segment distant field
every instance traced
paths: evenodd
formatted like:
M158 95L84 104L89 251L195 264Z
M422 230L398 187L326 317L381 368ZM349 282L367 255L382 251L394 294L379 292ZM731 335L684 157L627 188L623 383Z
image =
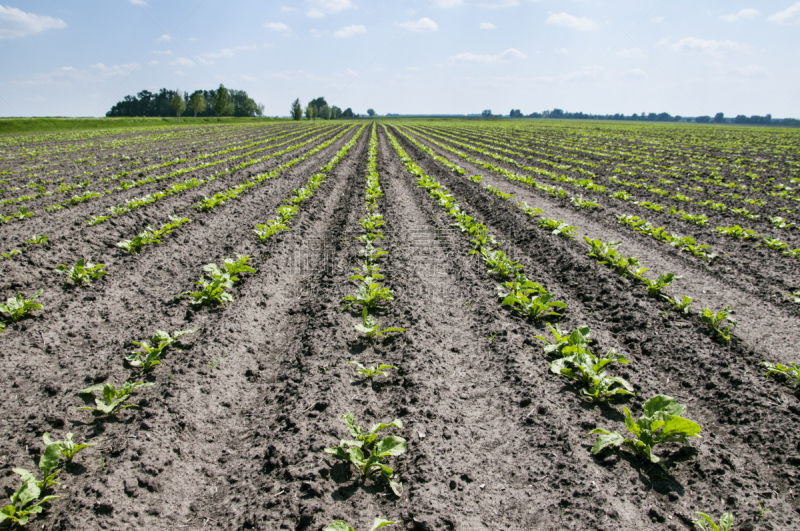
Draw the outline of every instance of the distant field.
M0 308L0 372L3 474L14 479L12 466L37 471L44 435L97 443L63 466L55 498L30 529L289 529L313 531L345 513L352 522L399 514L416 530L689 530L694 511L718 513L725 504L737 523L734 529L796 529L799 501L788 495L800 486L800 407L791 377L768 377L763 363L800 362L800 130L533 120L83 120L109 129L0 136L0 299L40 292L41 307L12 319L8 305ZM672 399L687 407L639 424L660 434L688 433L691 446L666 441L639 455L608 447L594 455L595 427L616 431L627 437L624 406L637 418ZM396 420L379 438L392 436L380 471L367 478L338 454L323 451L361 433L341 417L350 412L361 427ZM97 404L83 388L113 382L146 382L114 416L77 409ZM192 331L174 344L152 339L161 346L147 372L132 352L157 332ZM58 268L84 258L106 267L107 275L79 285ZM348 362L394 366L371 381ZM769 526L746 526L767 509Z
M177 126L206 125L217 123L217 119L212 117L197 118L196 122L193 118L182 118L179 125L176 118L149 117L135 118L78 118L42 117L40 118L0 118L0 134L10 134L44 132L90 130L150 127L162 125L167 126ZM221 119L221 123L228 124L237 123L270 122L282 121L284 119L266 118L236 118L226 117Z

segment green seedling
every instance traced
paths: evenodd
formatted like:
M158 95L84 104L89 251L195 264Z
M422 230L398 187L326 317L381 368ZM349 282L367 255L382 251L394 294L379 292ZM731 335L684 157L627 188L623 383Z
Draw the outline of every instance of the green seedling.
M800 291L795 291L795 292L791 294L787 293L784 293L785 296L789 297L789 299L795 303L799 303L800 305Z
M800 389L800 366L796 363L791 363L787 366L779 363L774 364L767 362L763 362L762 364L767 370L766 376L778 375L783 376L791 380Z
M379 258L383 256L389 254L380 248L374 247L371 242L367 242L365 246L359 250L359 255L364 257L367 263L372 264L376 263Z
M212 278L220 278L225 275L228 275L233 282L237 282L240 280L233 275L241 273L254 273L257 271L246 264L252 257L252 255L239 255L236 260L225 258L223 262L224 271L215 264L214 263L203 266L203 270L211 274Z
M566 303L551 300L555 295L546 292L542 286L527 279L524 275L518 274L515 282L507 282L498 287L498 295L503 298L502 305L510 307L533 320L551 316L561 316L557 311L550 311L555 308L566 309ZM511 288L509 293L502 292L502 288Z
M0 257L1 256L6 259L11 259L15 256L22 255L22 251L15 249L12 250L6 253L0 253Z
M382 329L376 318L368 314L367 306L365 306L362 311L362 324L356 324L354 328L365 335L370 341L376 337L385 338L387 333L398 332L403 332L407 329L398 327L391 327Z
M357 467L365 479L376 473L382 474L387 480L392 490L398 497L402 496L402 485L394 480L394 470L383 463L383 458L402 455L406 449L406 440L401 437L389 436L377 442L377 433L392 426L402 430L404 424L399 420L395 420L388 424L381 423L373 425L369 431L365 431L356 424L352 415L348 413L343 416L350 434L356 440L341 440L339 447L324 448L325 452L349 462Z
M770 217L769 220L774 227L781 229L790 229L795 225L788 222L785 218L781 217Z
M209 373L213 373L213 370L220 364L222 360L218 360L218 361L211 363L213 362L206 362L206 365L210 367Z
M712 331L716 333L721 340L726 344L730 343L732 330L736 328L737 322L730 314L733 313L730 306L714 314L709 308L704 308L700 316L703 323L707 324ZM721 323L727 319L727 327L723 328Z
M37 244L41 245L47 243L48 239L48 235L33 235L30 239L26 240L26 243L33 244Z
M131 366L142 368L145 372L156 366L161 364L160 357L164 350L174 344L178 338L184 335L195 333L196 329L175 332L171 337L168 332L157 330L150 341L145 340L141 342L133 341L132 343L142 349L138 351L132 351L130 356L125 359Z
M469 176L468 178L472 181L476 183L480 183L482 180L482 176L478 175L473 175L475 176Z
M497 273L502 279L523 270L523 266L514 262L503 251L497 250L490 250L485 247L481 247L480 250L476 250L470 251L470 254L479 254L489 268L488 273Z
M341 310L344 311L355 305L361 305L364 311L372 310L376 308L385 301L392 301L394 298L392 291L388 288L382 287L379 283L375 282L376 278L368 276L356 281L358 288L356 295L349 295L343 298L343 301L350 302Z
M355 529L342 520L335 520L329 525L322 531L355 531ZM375 531L380 528L400 523L401 522L390 521L379 518L376 518L372 526L369 531Z
M265 224L257 225L254 231L260 241L264 242L279 232L289 230L288 226L280 221L276 220L270 220Z
M56 268L58 271L66 273L68 279L73 281L74 285L90 285L92 280L100 279L108 273L104 269L106 264L93 264L82 258L77 261L75 266L69 268L65 265L61 265Z
M397 367L389 365L380 364L377 368L373 367L366 368L360 363L355 361L351 361L347 364L353 364L357 366L357 371L362 374L365 378L372 379L376 376L387 376L383 371L391 369L397 369Z
M26 207L19 207L17 213L12 216L14 217L21 220L32 217L35 214Z
M770 249L775 250L781 250L788 247L788 244L780 240L775 239L764 238L764 242Z
M379 214L370 214L369 216L360 219L359 222L363 228L367 231L371 232L384 225L383 217Z
M46 447L55 446L58 450L61 456L69 463L71 463L75 455L84 448L95 446L98 443L82 443L78 444L73 441L73 433L67 433L65 440L59 441L52 441L46 431L43 435L43 441Z
M153 383L135 382L126 382L119 389L111 382L81 390L79 394L92 394L96 391L102 391L102 398L95 398L96 407L85 406L77 409L83 409L102 412L108 416L114 416L119 409L139 406L132 404L125 404L132 393L136 390L154 385Z
M673 281L682 277L676 277L674 273L668 273L664 274L660 274L657 280L651 280L643 277L642 280L645 284L648 294L653 297L657 297L662 296L661 291L666 287L670 286Z
M615 395L634 395L632 386L623 378L608 376L602 369L607 365L614 362L625 364L630 363L623 355L617 355L612 348L604 357L598 358L586 348L580 348L573 354L554 360L550 366L550 371L555 374L559 374L579 382L585 387L581 392L586 396L597 402Z
M227 275L220 278L208 280L203 276L194 284L201 287L200 291L190 292L183 292L177 298L187 294L193 297L189 304L198 305L203 305L216 303L223 305L227 302L231 302L234 300L233 296L224 290L233 287L233 281Z
M561 330L557 325L554 327L548 323L548 326L554 338L554 342L542 335L535 336L535 338L544 342L544 353L551 356L565 357L586 349L591 341L589 327L584 325L569 334Z
M737 225L732 227L717 227L715 230L720 234L743 240L754 239L760 236L750 229L744 229Z
M685 406L677 403L674 398L664 395L658 395L646 401L643 407L643 414L638 420L634 421L627 407L624 408L626 428L634 435L631 439L627 439L618 432L610 432L600 428L591 431L590 434L600 434L591 452L596 455L607 448L614 447L627 446L639 459L646 459L661 466L666 470L662 462L653 452L654 447L659 444L669 442L677 442L689 444L688 437L700 437L701 427L696 423L688 419L681 417L685 410Z
M562 220L542 219L538 221L538 226L545 229L550 230L553 235L559 235L570 239L574 239L578 227L568 225Z
M720 517L719 524L715 523L710 516L700 512L695 512L695 514L702 517L693 523L702 531L730 531L733 523L733 518L731 513L725 513Z
M678 297L671 298L665 295L661 296L676 308L675 309L682 313L687 314L690 312L690 306L694 298L684 295L683 295L681 299L676 298Z
M19 292L15 297L8 298L6 304L0 304L0 313L6 314L7 318L12 322L16 322L25 317L32 311L41 309L42 305L33 301L43 293L43 289L39 289L30 299L25 299L23 293Z
M579 196L570 198L570 201L572 204L580 208L589 209L589 210L600 207L600 204L594 201L587 199L583 199L583 197L579 195Z
M43 490L37 485L33 475L22 469L14 469L14 471L22 476L22 483L10 498L10 504L3 507L0 511L0 524L7 521L14 525L25 526L28 522L31 515L41 513L43 509L42 505L47 502L60 497L58 496L46 496L40 499L39 498Z

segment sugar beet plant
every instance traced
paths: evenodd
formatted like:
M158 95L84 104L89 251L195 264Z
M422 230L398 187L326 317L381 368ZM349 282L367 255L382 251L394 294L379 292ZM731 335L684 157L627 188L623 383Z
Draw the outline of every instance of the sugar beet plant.
M203 269L206 273L194 284L201 287L198 291L181 293L177 298L187 294L191 296L190 304L195 305L207 305L218 304L223 305L234 300L233 296L225 290L234 286L240 279L236 275L242 273L255 273L255 269L246 264L252 256L240 256L236 260L225 258L222 269L215 263L204 265Z
M163 236L171 233L176 229L181 227L182 225L191 221L187 218L182 218L175 216L169 216L170 221L158 229L154 229L149 226L143 231L139 233L130 240L124 240L116 244L119 247L131 254L136 254L140 252L143 247L152 244L160 244Z
M174 345L180 336L196 333L196 329L182 331L177 331L171 336L168 332L157 330L149 341L145 340L141 342L133 341L132 343L140 348L140 350L132 351L130 356L126 357L126 361L133 367L141 368L144 371L148 371L154 367L161 364L161 355L167 348Z
M348 413L343 416L349 432L354 439L350 440L341 440L339 446L324 449L324 451L348 462L355 466L365 479L377 474L382 475L389 483L392 490L398 497L402 496L402 483L395 481L394 470L386 464L385 459L394 456L398 456L404 453L406 449L406 439L396 436L390 436L378 441L378 432L393 427L402 429L403 425L400 420L395 420L388 424L383 423L375 424L367 431L357 425L352 415Z
M100 412L108 416L114 416L121 409L139 406L127 403L132 393L136 390L154 385L153 383L135 382L126 382L118 388L111 382L87 388L81 390L79 394L92 394L97 391L102 391L102 397L95 399L96 407L87 406L78 408L88 410Z
M323 531L356 531L353 527L349 526L344 520L334 520L331 524L324 528ZM375 518L372 526L368 531L375 531L381 528L397 524L402 522L389 521L379 518Z
M60 265L55 269L66 274L68 280L71 280L77 286L90 285L93 280L98 280L102 278L107 274L104 264L92 264L86 258L81 258L76 262L75 266L69 267L65 265Z
M521 273L516 275L515 280L506 282L498 286L498 297L502 299L502 305L510 307L531 320L541 319L547 317L560 317L561 314L554 310L559 309L563 310L567 307L564 302L552 300L555 296L548 292L539 284L529 280Z

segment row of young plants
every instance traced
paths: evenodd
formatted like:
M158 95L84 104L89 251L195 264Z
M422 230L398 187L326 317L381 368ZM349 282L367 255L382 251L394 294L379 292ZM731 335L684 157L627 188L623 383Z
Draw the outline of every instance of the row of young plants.
M224 191L220 192L209 198L204 196L200 203L194 207L201 211L207 211L223 204L230 199L235 199L245 191L265 181L276 177L280 174L293 166L302 162L322 150L326 149L341 138L351 130L353 125L340 132L335 136L316 146L302 155L283 164L265 174L259 175Z
M686 251L695 256L709 261L719 255L709 251L710 245L695 243L694 238L670 233L663 227L655 228L644 222L641 226L625 222L622 220L636 218L636 223L642 219L632 215L616 216L625 226L645 233L682 251ZM525 183L547 192L556 197L567 198L567 193L560 189L541 184L526 176L496 166L489 162L472 158L467 154L415 131L414 132L424 139L473 163L501 174L510 179ZM667 211L663 205L646 201L640 202L632 201L632 203L647 209L679 216L684 220L702 226L709 220L703 215L692 215L673 207ZM764 238L764 244L771 249L781 251L785 256L800 257L800 250L788 250L788 244L776 239ZM717 227L717 233L737 236L741 234L745 238L755 238L759 236L752 231L748 232L740 227ZM576 186L587 187L595 191L604 192L605 189L592 187L592 183L566 178L566 182ZM608 195L612 198L623 201L630 201L632 196L622 190ZM786 228L791 226L783 217L770 218L774 226ZM573 203L584 207L579 200L573 197ZM473 149L485 154L492 154L480 148ZM495 159L506 160L504 156L494 155ZM470 144L450 141L468 147Z
M175 183L170 187L143 197L130 199L126 203L108 208L109 215L95 216L86 221L91 226L105 222L113 217L117 217L164 199L191 189L210 183L223 176L234 173L242 169L295 151L317 140L329 133L323 133L313 138L285 149L257 159L251 159L236 166L223 170L204 179L192 178L182 183ZM253 178L259 182L270 178L271 172ZM281 168L285 169L286 165L292 166L292 160L273 171L277 171Z
M488 228L468 215L456 201L454 196L413 161L387 129L390 142L408 172L418 177L417 185L424 190L457 222L453 224L474 238L471 242L475 248L469 253L480 255L491 269L487 272L504 282L497 287L503 305L511 306L533 321L562 315L555 308L565 309L566 305L559 301L552 301L552 294L546 292L542 286L527 279L523 273L523 266L492 247L496 244L496 238L488 233ZM611 349L603 357L592 353L589 326L582 326L569 334L547 323L554 337L536 336L545 343L544 353L554 359L550 364L550 372L572 380L582 387L582 394L596 402L603 401L618 395L633 395L633 386L623 378L608 375L604 369L607 365L615 363L629 364L625 357ZM598 454L609 448L627 447L637 457L666 468L653 450L659 444L670 442L689 444L688 437L700 437L701 425L683 417L685 406L677 403L674 398L664 395L656 395L645 402L642 415L635 421L627 407L623 408L626 426L631 434L629 439L617 432L598 428L589 433L600 435L592 449L592 454ZM701 514L701 521L711 522L711 518ZM723 515L722 523L731 516Z

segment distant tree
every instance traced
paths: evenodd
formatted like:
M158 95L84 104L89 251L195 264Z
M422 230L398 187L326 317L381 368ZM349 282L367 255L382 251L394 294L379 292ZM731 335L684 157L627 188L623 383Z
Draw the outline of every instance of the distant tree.
M221 116L226 116L231 114L235 111L235 106L232 98L228 90L227 90L222 83L216 91L213 91L213 93L210 104L211 108L217 117L219 122Z
M309 105L314 107L315 108L316 116L319 116L319 112L322 107L328 105L324 97L319 97L309 102Z
M316 109L317 108L312 105L308 105L305 110L306 119L313 120L316 118L317 113Z
M509 116L512 118L521 118L524 116L523 115L519 109L512 109Z
M351 119L355 117L355 116L351 108L348 108L343 111L342 116L343 118L347 119Z
M558 119L563 118L564 116L564 111L560 109L556 108L551 111L548 116L549 118Z
M205 111L208 105L204 97L202 92L198 91L193 93L189 101L189 108L193 111L194 115L194 120L196 121L197 114Z
M330 120L331 118L331 109L328 105L324 105L318 109L318 115L320 119L326 120Z
M369 108L367 111L367 113L370 117L374 117L376 114L376 113L373 108Z
M176 113L179 123L181 114L186 110L187 106L185 99L181 96L180 90L177 90L174 94L171 101L172 110Z
M695 118L695 122L698 123L710 123L713 119L709 116L700 116Z
M256 115L260 117L263 117L265 107L263 103L258 103L256 107Z
M332 106L331 109L331 119L337 120L342 118L342 110L337 106Z
M303 108L298 97L292 104L291 109L291 117L296 121L301 120L303 115Z
M487 109L482 112L482 117L492 117L492 111Z
M725 122L724 113L720 112L715 115L714 120L715 123L723 123Z

